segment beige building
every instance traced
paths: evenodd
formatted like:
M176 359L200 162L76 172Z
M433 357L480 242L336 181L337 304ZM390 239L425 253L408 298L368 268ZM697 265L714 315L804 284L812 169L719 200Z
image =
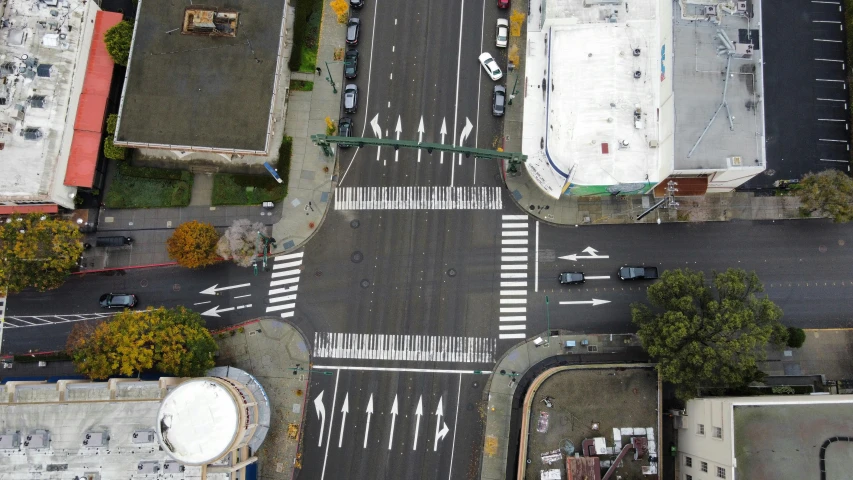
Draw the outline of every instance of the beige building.
M853 395L775 395L755 397L726 397L694 399L688 402L683 416L677 417L675 424L678 429L678 480L759 479L782 479L817 480L847 478L853 469Z

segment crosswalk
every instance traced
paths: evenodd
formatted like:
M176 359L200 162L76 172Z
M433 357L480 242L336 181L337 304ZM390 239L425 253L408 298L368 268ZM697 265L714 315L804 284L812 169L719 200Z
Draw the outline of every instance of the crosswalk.
M273 269L270 286L269 295L269 304L266 308L266 313L279 312L282 318L292 317L294 314L295 303L301 271L303 252L298 252L274 257Z
M488 338L449 336L362 334L316 332L314 339L314 357L319 358L335 358L381 360L425 361L448 362L493 363L496 346L496 340Z
M525 338L527 303L529 249L528 244L529 224L527 215L502 215L500 294L499 339L521 339Z
M334 206L335 210L466 210L481 209L500 210L502 206L501 187L341 187L336 190Z

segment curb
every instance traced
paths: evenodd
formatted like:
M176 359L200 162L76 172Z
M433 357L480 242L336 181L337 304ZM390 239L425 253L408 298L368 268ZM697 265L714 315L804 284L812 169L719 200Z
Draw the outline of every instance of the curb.
M173 266L177 265L177 262L170 262L166 263L153 264L141 265L133 265L125 267L118 267L102 269L81 271L79 272L72 272L71 275L83 275L93 273L98 273L112 271L135 269L150 268Z

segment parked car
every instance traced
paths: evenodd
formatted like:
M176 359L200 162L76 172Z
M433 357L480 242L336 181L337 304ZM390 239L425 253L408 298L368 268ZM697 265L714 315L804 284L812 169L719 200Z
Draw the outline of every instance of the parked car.
M132 237L120 236L104 236L102 237L97 237L95 245L97 247L120 247L132 245L133 241Z
M358 87L354 84L347 84L344 89L344 111L347 113L355 113L357 108L358 98Z
M509 30L509 23L507 19L499 18L501 19L497 19L496 30L496 46L503 48L507 47L508 42Z
M558 274L558 279L560 284L569 285L580 284L585 283L585 278L583 272L566 272Z
M498 8L504 9L508 9L510 6L510 0L497 0L497 4Z
M363 7L365 3L364 0L349 0L350 7L355 9L359 9Z
M352 137L353 135L354 125L352 119L348 117L343 117L339 120L338 131L338 136L345 137ZM348 148L352 146L352 144L346 143L339 143L340 148Z
M618 275L621 280L658 279L658 269L655 267L647 267L637 266L635 267L629 266L619 268Z
M347 24L346 39L346 43L350 45L357 45L359 37L360 29L360 18L350 18Z
M484 52L479 56L479 60L481 64L488 74L493 81L499 80L503 75L501 70L492 56L488 52Z
M138 302L136 295L130 294L118 294L109 293L101 295L99 302L102 308L133 308Z
M350 50L346 52L344 59L344 70L345 78L352 79L357 76L358 60L358 50Z
M504 115L506 100L506 88L500 85L495 85L493 91L493 102L492 111L493 115L499 117Z

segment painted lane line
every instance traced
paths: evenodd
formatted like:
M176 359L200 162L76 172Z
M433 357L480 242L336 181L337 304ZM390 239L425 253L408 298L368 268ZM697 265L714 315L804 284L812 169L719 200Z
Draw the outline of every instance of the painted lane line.
M514 330L525 330L525 325L521 324L523 325L499 325L499 330L501 331Z
M271 281L270 286L275 286L288 284L293 283L298 283L299 281L299 277L293 277L289 278L286 278L281 280L277 280Z
M844 83L847 81L845 80L826 79L819 78L814 79L817 81L828 82L840 83Z
M838 103L846 102L846 100L842 99L837 99L819 98L819 97L815 100L821 101L840 102Z
M205 302L200 302L192 304L195 306L196 305L200 305L207 304L211 303L211 301L203 301Z
M837 43L842 43L842 41L840 40L822 39L815 38L814 41L824 42Z
M846 120L844 119L835 119L819 118L818 121L835 122L846 122Z
M297 291L298 287L298 285L294 285L292 286L283 288L275 289L270 290L268 294L270 296L272 296L284 293L288 293L292 292Z
M272 274L272 278L286 277L288 276L299 275L302 271L298 269L291 269L293 270L289 270L277 272L273 272Z
M502 248L502 253L528 253L528 248L524 247L504 247L506 248Z
M840 2L829 1L821 0L812 0L811 3L822 4L840 5Z
M266 308L266 312L268 313L283 310L287 310L296 308L294 303L290 303L290 304L271 306Z
M823 20L813 20L813 23L824 23L837 24L841 24L841 21Z
M819 141L831 142L844 143L848 143L848 141L846 140L828 139L826 139L820 138Z
M503 223L502 226L503 229L514 229L527 228L528 224L525 222L522 222L518 223Z
M295 300L297 295L293 294L294 295L288 295L280 297L274 297L269 299L270 303L278 303L286 301L291 301Z
M508 221L517 220L528 220L528 219L527 215L502 215L502 220Z
M527 256L502 256L501 259L502 262L526 262L527 260Z
M586 276L583 278L591 280L597 280L608 279L611 277L609 276Z
M538 292L539 276L539 257L538 253L539 249L538 247L539 243L539 221L536 222L535 239L534 252L535 256L534 265L534 292Z
M457 431L458 419L459 404L461 393L461 383L462 375L460 372L459 379L457 389L457 398L454 423L452 445L450 463L449 473L448 480L452 480L452 472L453 460L455 451L456 429ZM483 2L484 8L486 2Z
M505 273L501 272L501 278L527 278L527 274L523 273Z
M846 61L844 60L829 59L821 58L815 58L816 61L832 62L837 63L843 63Z
M252 296L250 295L252 294L245 294L247 295L235 296L234 299L236 299L248 297Z
M475 128L474 133L475 137L474 144L474 148L478 148L479 123L480 113L480 105L482 81L482 70L478 70L479 74L478 79L478 86L477 105L475 121ZM481 41L480 52L483 52L483 47L485 23L484 24L485 14L485 2L483 2L482 16L481 21L481 30L480 37ZM476 178L478 161L478 157L474 156L474 161L473 184L476 185ZM452 469L452 463L451 465L451 471ZM454 436L455 438L455 431Z
M453 147L456 147L456 136L458 120L459 86L461 74L462 39L464 20L464 0L460 0L460 14L458 46L457 63L457 73L455 97L454 116L453 130L451 136L453 140ZM455 154L452 154L451 159L451 180L450 184L452 187L454 178Z
M502 316L498 318L500 322L526 321L526 316Z
M502 270L525 270L527 269L527 265L525 264L502 264L501 267Z
M277 270L286 268L295 267L296 267L302 264L302 260L298 260L298 261L283 263L277 263L273 265L273 270Z
M500 313L526 313L526 307L501 307L500 309Z
M305 253L301 251L295 253L280 255L273 257L276 262L297 258L302 258L304 254Z
M441 369L398 368L392 367L374 367L352 366L337 366L315 365L311 369L318 370L339 370L362 371L398 372L419 373L437 373L460 374L488 375L492 373L490 370L463 370Z
M500 285L502 287L527 287L528 283L529 282L523 281L513 281L509 282L501 282Z
M500 293L501 296L523 296L527 294L526 290L501 290Z
M328 434L326 442L326 448L324 458L323 467L321 475L321 480L325 479L324 478L327 460L331 434L334 417L334 411L338 386L338 382L340 373L339 370L336 375L334 392L333 397L333 402L329 411L330 413Z
M849 163L849 160L843 160L825 159L819 159L819 161L826 162L845 163Z
M512 333L510 334L501 334L499 335L499 339L523 339L527 336L523 333Z

